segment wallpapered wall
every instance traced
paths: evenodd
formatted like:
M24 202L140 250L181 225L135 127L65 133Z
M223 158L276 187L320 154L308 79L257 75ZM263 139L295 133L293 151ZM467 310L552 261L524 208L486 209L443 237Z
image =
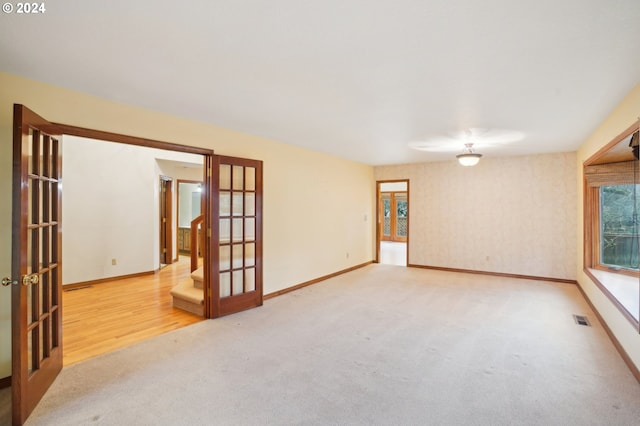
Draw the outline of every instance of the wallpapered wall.
M575 181L576 153L553 154L500 158L486 157L475 167L462 167L454 161L375 167L374 172L376 180L410 179L410 226L409 263L413 264L566 279L576 279L576 188Z

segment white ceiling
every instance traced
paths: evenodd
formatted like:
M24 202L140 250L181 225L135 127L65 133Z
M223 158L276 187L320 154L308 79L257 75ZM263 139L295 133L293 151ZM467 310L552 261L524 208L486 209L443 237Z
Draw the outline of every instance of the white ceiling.
M640 0L632 0L204 0L181 2L172 0L48 0L44 15L0 14L0 70L118 101L201 121L375 165L449 159L462 150L462 142L432 152L414 151L407 144L447 136L471 128L505 129L523 134L519 141L481 149L487 157L575 150L640 79Z

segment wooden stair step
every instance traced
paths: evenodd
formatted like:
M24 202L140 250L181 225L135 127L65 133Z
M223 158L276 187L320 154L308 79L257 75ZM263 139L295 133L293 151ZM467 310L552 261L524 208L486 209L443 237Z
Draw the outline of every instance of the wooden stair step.
M203 315L204 293L202 289L197 288L190 282L186 281L175 286L171 290L172 301L174 307L188 311L198 315Z
M200 267L193 271L190 276L193 281L193 286L199 289L203 288L204 271L204 267L200 265Z

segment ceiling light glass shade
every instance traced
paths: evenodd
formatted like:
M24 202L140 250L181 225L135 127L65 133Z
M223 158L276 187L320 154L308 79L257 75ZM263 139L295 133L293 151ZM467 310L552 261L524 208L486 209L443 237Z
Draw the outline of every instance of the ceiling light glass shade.
M482 154L474 153L464 153L456 156L457 159L459 163L463 166L473 166L477 164L482 156Z

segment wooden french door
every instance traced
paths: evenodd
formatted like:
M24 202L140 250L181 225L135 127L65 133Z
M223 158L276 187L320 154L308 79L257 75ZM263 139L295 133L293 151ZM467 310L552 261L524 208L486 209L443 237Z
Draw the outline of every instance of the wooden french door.
M171 264L173 260L173 244L172 221L172 179L164 176L160 176L160 192L159 196L160 212L160 264Z
M12 227L14 231L12 241L12 274L13 278L12 299L12 408L13 424L23 424L62 368L61 256L61 143L53 125L22 105L15 105L14 110Z
M212 175L217 178L212 179L212 188L214 202L212 221L213 239L213 248L211 306L211 316L216 317L263 305L262 272L262 161L214 155L212 160Z
M396 192L380 192L379 207L381 211L379 213L382 218L380 235L382 241L407 242L408 210L408 199L406 190Z

